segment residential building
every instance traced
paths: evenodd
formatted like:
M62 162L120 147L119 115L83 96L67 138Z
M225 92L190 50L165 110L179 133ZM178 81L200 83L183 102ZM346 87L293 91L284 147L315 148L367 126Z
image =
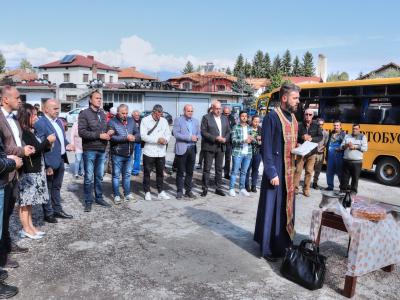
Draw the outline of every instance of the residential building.
M155 81L159 80L157 78L140 72L136 70L136 67L130 67L126 68L123 68L119 69L118 76L118 82L122 83L127 82L127 83L136 82L148 82Z
M393 62L390 62L390 63L383 65L377 69L373 70L368 73L364 75L359 76L358 80L359 79L368 79L381 78L396 77L400 77L400 65L397 64Z

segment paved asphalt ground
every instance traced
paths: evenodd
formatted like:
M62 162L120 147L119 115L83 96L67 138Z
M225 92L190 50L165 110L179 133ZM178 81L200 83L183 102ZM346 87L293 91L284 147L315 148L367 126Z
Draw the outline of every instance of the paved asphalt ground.
M269 263L259 257L259 247L253 240L253 234L259 193L247 198L220 197L211 192L206 198L199 197L195 200L143 201L142 177L132 177L132 185L138 202L124 204L107 209L95 205L91 213L83 213L83 190L82 179L75 180L67 167L62 193L64 210L74 215L74 220L60 220L58 224L43 223L41 208L34 208L34 220L48 235L40 241L18 240L17 235L20 225L16 218L12 218L12 234L19 244L30 248L29 253L15 256L21 266L17 269L9 271L10 277L7 282L20 287L20 294L14 299L340 299L345 276L347 239L337 243L329 242L321 244L321 250L328 258L325 286L317 291L309 291L282 278L279 273L280 263ZM393 273L378 271L359 278L355 299L400 299L400 273L398 265ZM312 190L311 198L299 196L296 202L296 243L308 236L312 209L317 208L321 195L319 191ZM376 197L400 198L400 187L389 187L378 184L370 174L364 174L360 182L360 194ZM104 187L106 200L111 202L111 189L110 174L104 177ZM166 179L166 190L171 195L175 195L175 175ZM200 192L201 174L196 171L195 178L196 194ZM171 163L173 156L171 146L167 158ZM322 186L325 182L325 173L319 178Z

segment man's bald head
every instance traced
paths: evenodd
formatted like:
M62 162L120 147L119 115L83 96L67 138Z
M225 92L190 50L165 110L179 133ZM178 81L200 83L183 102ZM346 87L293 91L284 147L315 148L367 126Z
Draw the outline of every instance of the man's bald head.
M58 117L60 109L60 103L58 100L54 99L50 99L46 101L44 105L44 111L46 115L50 118L54 120Z
M8 86L4 86L1 90L2 107L8 112L10 112L14 110L18 110L21 106L22 104L18 90L15 87L6 85Z
M193 113L193 106L190 104L186 104L184 107L184 115L185 117L190 119L191 117L192 119Z

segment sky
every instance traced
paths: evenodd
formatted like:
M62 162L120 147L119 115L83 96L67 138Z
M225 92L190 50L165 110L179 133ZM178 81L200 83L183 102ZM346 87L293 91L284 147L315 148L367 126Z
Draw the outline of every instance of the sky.
M90 1L82 0L54 1L4 1L1 6L3 11L0 21L0 49L7 61L7 67L16 68L22 58L26 58L35 66L60 59L66 54L93 54L96 60L115 66L134 66L153 75L179 73L189 59L195 66L212 61L218 68L232 66L240 52L251 62L256 51L260 49L273 57L289 49L293 55L301 56L307 51L312 51L316 63L318 54L325 54L328 62L328 73L347 71L353 79L361 72L366 73L389 62L400 63L400 20L398 16L400 1L392 0L371 1L344 0L272 1L205 0L197 1L125 1L121 0L107 1Z

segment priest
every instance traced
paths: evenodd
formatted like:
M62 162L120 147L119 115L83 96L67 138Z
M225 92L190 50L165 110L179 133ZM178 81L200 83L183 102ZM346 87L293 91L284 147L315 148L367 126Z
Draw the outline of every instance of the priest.
M286 248L290 246L295 234L294 227L295 189L294 184L295 162L295 156L290 152L297 146L298 124L294 115L299 105L299 98L300 88L293 84L283 84L280 90L280 103L274 110L267 114L263 121L262 128L262 156L264 168L255 228L254 239L260 246L262 256L267 260L273 262L284 256Z

